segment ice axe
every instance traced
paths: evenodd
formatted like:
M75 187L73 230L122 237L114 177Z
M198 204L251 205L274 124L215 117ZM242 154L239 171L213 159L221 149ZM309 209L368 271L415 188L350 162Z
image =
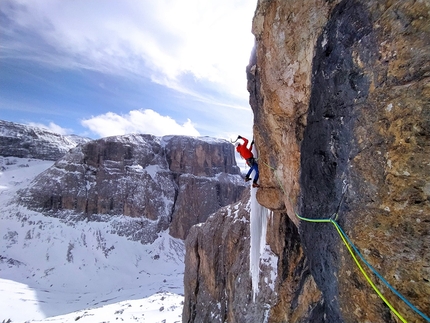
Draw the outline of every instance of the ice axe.
M237 138L235 141L230 140L231 143L233 144L237 142L237 140L241 138L241 137L239 134Z

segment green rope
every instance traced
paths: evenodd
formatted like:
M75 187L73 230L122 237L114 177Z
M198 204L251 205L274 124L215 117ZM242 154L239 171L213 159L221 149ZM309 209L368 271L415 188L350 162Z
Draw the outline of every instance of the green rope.
M309 222L318 223L330 223L334 225L338 233L347 249L351 255L353 259L360 271L371 286L377 294L384 302L390 309L402 322L407 323L407 322L401 315L390 303L382 294L376 286L369 277L361 265L353 251L350 246L355 250L362 260L364 260L361 255L349 239L336 221L338 216L339 206L337 212L333 214L331 218L323 219L313 219L300 216L294 209L294 207L289 195L285 191L278 177L275 173L275 177L277 180L280 187L289 200L293 208L295 214L300 220ZM275 168L271 166L264 162L261 162L264 164L275 172L276 170ZM371 266L365 261L364 261L366 265ZM393 288L389 285L390 289ZM387 284L385 280L382 280ZM407 302L408 306L409 304L411 303ZM395 292L399 295L397 291ZM414 307L411 308L414 309Z

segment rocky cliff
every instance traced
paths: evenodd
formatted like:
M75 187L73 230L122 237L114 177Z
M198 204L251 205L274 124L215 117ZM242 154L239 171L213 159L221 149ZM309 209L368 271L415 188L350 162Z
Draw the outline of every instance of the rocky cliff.
M239 175L240 171L236 163L232 144L225 141L206 138L195 139L190 137L174 136L174 137L164 137L167 162L169 166L169 170L173 173L178 190L170 228L171 235L183 239L187 236L189 230L194 224L205 222L209 215L220 208L240 199L244 188L244 182Z
M386 285L366 268L376 286L402 318L398 317L375 292L360 272L332 224L301 221L296 214L311 219L337 218L339 224L368 261L391 285L424 314L430 315L430 87L430 1L401 1L345 0L325 1L259 0L253 22L256 43L247 71L251 106L254 112L254 136L259 155L261 187L257 194L258 202L274 211L267 229L267 241L271 251L278 257L274 293L261 289L256 301L265 305L265 316L251 299L249 280L244 279L245 288L239 283L231 284L228 272L242 272L234 267L241 263L243 271L248 271L249 244L245 241L237 246L243 249L232 256L240 259L222 258L216 266L203 266L205 257L227 255L231 242L225 241L217 252L196 237L212 230L215 242L226 236L219 223L208 229L209 222L195 229L187 242L186 281L198 287L185 292L184 322L250 322L250 316L258 322L425 322L424 318L414 311L388 289ZM237 314L228 316L210 315L217 312L209 304L217 304ZM223 293L211 292L218 283L226 287ZM261 273L260 286L268 285L268 276ZM201 303L193 301L200 298L211 299Z
M160 231L169 229L172 236L184 239L192 225L205 221L207 217L221 207L236 201L245 187L234 158L233 146L227 141L201 137L197 138L174 136L161 138L149 135L126 135L95 140L73 149L46 171L39 175L26 190L20 192L20 203L30 208L48 215L67 219L107 221L113 216L126 216L126 221L114 221L112 231L146 243L154 241Z
M41 128L0 120L0 156L6 157L11 156L25 158L32 158L46 160L57 160L63 156L72 148L76 147L76 146L90 141L91 139L74 135L70 135L64 136Z
M303 262L297 227L290 221L285 221L286 214L279 217L268 217L269 223L277 229L270 232L267 238L271 241L272 249L268 246L264 247L259 265L260 279L258 286L253 286L250 271L251 263L250 259L251 229L250 217L251 209L249 189L239 202L222 208L212 215L205 223L192 227L186 241L186 247L184 289L185 298L182 318L184 322L267 322L272 307L276 305L279 300L275 286L278 274L285 275L288 270L278 273L278 264L281 260L285 266L296 273L293 277L288 277L283 283L285 288L289 289L289 283L299 280L302 272L294 267L301 269L307 265ZM311 292L316 292L311 298L318 299L319 293L312 281L307 280L304 285ZM285 235L290 237L288 248L285 248ZM299 318L303 311L301 304L296 311ZM295 298L295 302L301 301L301 298ZM284 256L278 258L279 253Z

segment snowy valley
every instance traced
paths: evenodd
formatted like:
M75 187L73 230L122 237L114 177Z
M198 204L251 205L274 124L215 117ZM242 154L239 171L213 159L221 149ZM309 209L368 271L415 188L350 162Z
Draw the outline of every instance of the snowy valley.
M31 127L5 122L0 122L0 209L0 322L113 322L118 320L129 322L181 322L184 300L184 262L185 250L184 239L192 226L203 222L217 209L236 201L245 187L234 158L233 146L226 141L204 137L199 138L175 136L157 137L146 135L129 135L105 138L94 141L76 138L74 143L64 137ZM37 152L43 152L42 159Z
M67 222L19 207L13 201L16 191L25 187L41 172L53 165L51 161L11 157L0 157L0 203L1 207L0 232L2 239L0 259L0 320L16 322L73 322L78 318L83 322L106 321L120 319L138 322L181 322L183 295L183 263L184 249L182 240L173 238L166 232L162 232L153 244L147 245L110 233L109 223L101 222ZM117 220L128 221L124 218Z

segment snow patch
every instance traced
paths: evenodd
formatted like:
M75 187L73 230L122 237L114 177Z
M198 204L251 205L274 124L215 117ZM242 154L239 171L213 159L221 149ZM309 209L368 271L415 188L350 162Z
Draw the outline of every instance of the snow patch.
M265 245L264 251L261 255L261 260L264 265L272 269L270 272L270 277L265 277L264 280L266 284L270 287L272 291L275 291L275 283L277 276L277 270L278 258L271 250L269 245Z
M387 105L389 106L386 107L386 111L388 112L392 112L391 111L393 107L393 104L391 103Z

